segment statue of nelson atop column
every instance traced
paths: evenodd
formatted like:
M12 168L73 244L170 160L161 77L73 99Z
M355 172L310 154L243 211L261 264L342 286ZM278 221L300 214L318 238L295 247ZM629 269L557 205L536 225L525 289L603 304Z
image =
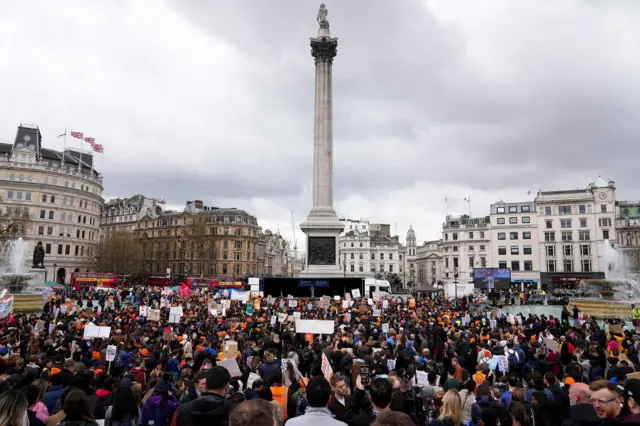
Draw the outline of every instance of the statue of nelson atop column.
M320 6L318 13L317 20L319 24L320 29L329 29L330 27L328 19L327 20L328 11L323 2Z

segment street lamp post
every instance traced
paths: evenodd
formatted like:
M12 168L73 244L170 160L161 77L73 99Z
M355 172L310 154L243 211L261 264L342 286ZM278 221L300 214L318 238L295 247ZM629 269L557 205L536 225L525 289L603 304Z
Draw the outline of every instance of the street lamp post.
M57 278L57 264L55 263L53 264L54 272L54 282L57 283L58 283Z
M459 277L458 269L456 268L454 268L454 283L455 299L459 298L458 297L457 293L458 275Z

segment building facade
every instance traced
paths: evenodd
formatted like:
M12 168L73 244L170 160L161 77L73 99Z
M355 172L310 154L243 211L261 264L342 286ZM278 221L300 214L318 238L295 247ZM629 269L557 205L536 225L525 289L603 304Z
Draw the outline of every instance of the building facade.
M405 243L405 253L402 274L402 278L407 288L411 288L416 287L417 277L417 267L416 263L417 259L417 253L416 234L411 225L407 233Z
M205 276L229 278L239 278L245 276L255 276L258 271L258 242L260 229L256 218L244 211L233 208L221 208L204 206L201 201L188 202L183 211L166 211L159 215L145 215L136 225L135 236L143 244L144 272L149 275L172 275Z
M613 181L607 181L599 177L596 181L588 185L586 189L555 191L539 191L536 198L536 205L538 213L538 232L541 267L541 284L543 289L561 286L574 286L584 279L604 279L606 270L604 254L604 242L616 241L615 220L615 209L616 189Z
M390 274L397 274L401 279L404 272L405 258L405 249L398 240L397 236L390 236L390 224L371 224L368 219L363 218L358 220L352 219L340 219L344 224L344 231L339 238L339 249L340 263L345 277L374 277L378 275L386 276Z
M160 216L166 209L166 203L162 200L154 198L148 198L141 194L137 194L129 198L120 198L112 199L104 203L102 210L100 222L101 240L109 233L118 230L132 232L136 229L136 223L145 216L152 218Z
M443 264L444 266L443 255L442 240L436 240L434 241L426 241L420 246L416 248L416 266L417 274L416 278L418 286L425 283L433 286L444 281Z
M72 271L91 271L95 263L95 252L99 237L100 216L103 203L102 193L103 189L102 177L93 167L93 157L91 153L68 150L61 152L44 148L39 127L22 123L18 128L14 143L0 143L0 193L4 215L18 210L29 216L31 224L25 231L25 239L29 244L29 258L24 260L26 266L31 267L31 255L37 242L42 242L45 252L46 280L69 284Z
M540 252L538 248L538 226L536 206L534 202L526 202L506 203L502 201L490 205L490 232L491 238L489 255L485 259L486 266L496 268L511 268L511 283L520 283L537 288L540 277Z
M258 238L264 240L264 276L273 277L294 277L294 260L291 256L291 248L289 243L286 239L282 237L278 230L275 234L267 228Z
M459 283L473 282L473 268L487 267L491 253L490 216L472 218L465 214L458 217L447 215L443 228L443 236L441 246L444 263L443 269L445 282L453 282L455 277Z
M640 273L640 202L636 201L618 201L616 205L615 226L617 239L616 250L621 251L624 257L624 265L631 274L637 277Z

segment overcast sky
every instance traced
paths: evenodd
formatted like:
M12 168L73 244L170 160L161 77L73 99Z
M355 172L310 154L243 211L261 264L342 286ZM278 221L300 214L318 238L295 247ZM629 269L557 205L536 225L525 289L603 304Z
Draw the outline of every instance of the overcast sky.
M619 199L640 199L638 155L640 147L640 1L412 0L326 0L332 35L340 39L334 65L334 109L335 207L340 217L365 218L395 226L403 241L411 222L420 241L439 238L447 195L449 213L467 213L464 197L470 195L473 215L485 215L491 202L533 200L526 191L583 188L600 174L617 182ZM104 198L141 194L164 197L171 205L182 206L186 200L199 199L210 205L242 208L257 216L263 228L276 228L292 239L291 210L297 227L311 207L314 70L308 39L317 33L316 15L320 1L296 0L85 1L3 0L0 5L0 141L12 142L19 122L39 124L46 147L62 149L62 139L55 139L66 127L83 132L105 146L104 161L96 160L104 176ZM299 246L304 235L296 228Z

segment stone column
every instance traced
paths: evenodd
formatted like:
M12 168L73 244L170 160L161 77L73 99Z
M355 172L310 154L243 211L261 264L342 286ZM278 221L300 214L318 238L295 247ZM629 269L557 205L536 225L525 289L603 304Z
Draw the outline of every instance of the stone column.
M337 38L330 38L328 29L320 29L318 38L311 38L311 53L315 60L315 110L314 133L314 162L312 215L335 216L333 208L333 177L332 104L332 69L333 59L337 53Z

